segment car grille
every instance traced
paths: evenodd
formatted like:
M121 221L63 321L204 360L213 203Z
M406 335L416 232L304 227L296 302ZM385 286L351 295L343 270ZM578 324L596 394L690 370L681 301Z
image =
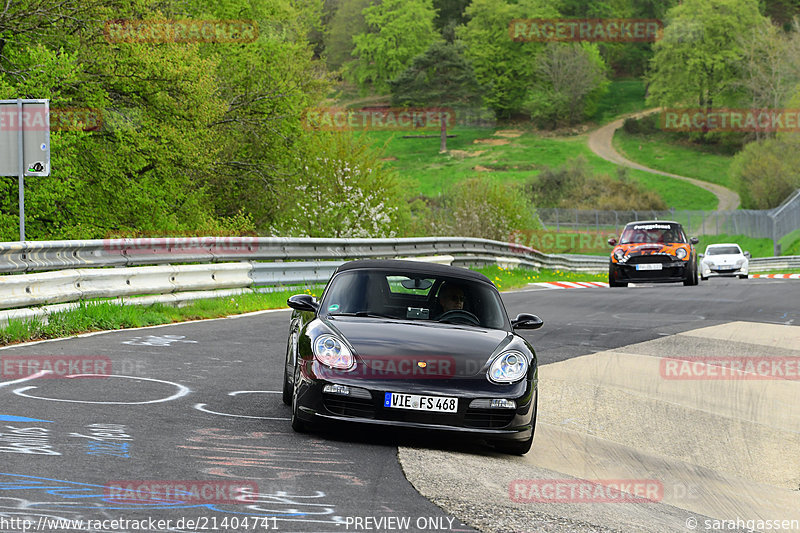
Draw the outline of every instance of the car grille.
M480 409L468 408L465 415L465 425L469 427L482 428L501 428L509 425L512 421L516 413L516 410L506 409Z
M323 397L323 404L328 411L337 415L364 418L375 418L376 412L373 400L367 399L325 394Z
M654 264L656 263L669 264L673 262L673 257L669 255L660 254L656 255L647 255L633 256L628 259L627 264Z

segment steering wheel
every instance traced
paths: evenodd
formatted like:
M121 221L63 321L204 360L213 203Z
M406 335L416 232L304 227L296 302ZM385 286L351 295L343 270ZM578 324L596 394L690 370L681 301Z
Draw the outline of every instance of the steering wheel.
M476 326L480 325L480 320L472 313L468 311L461 309L453 309L443 313L437 320L440 322L456 319L454 320L460 320L466 323L470 323Z

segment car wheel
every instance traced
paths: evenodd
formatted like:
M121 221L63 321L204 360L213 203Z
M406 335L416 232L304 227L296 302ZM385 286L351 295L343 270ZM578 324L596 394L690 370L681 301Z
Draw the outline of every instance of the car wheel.
M615 271L613 267L609 267L609 282L608 280L609 287L627 287L628 283L626 282L620 282L615 280Z
M685 278L683 282L684 286L692 286L698 284L698 277L697 266L695 262L688 270Z
M709 279L706 277L702 276L699 278L703 281L707 281Z
M514 455L524 455L531 449L535 431L536 421L538 410L538 391L533 404L534 413L531 424L532 425L531 436L527 439L523 441L498 441L494 443L494 447L498 452Z
M291 425L292 429L296 432L300 433L304 433L308 431L308 424L297 416L298 408L296 394L292 393L292 402Z
M745 274L743 275L739 275L739 278L742 279L748 279L749 277L749 275Z
M284 363L283 381L282 396L282 400L285 405L292 405L292 398L293 388L292 384L289 380L289 374L287 369L290 359L290 354L293 347L293 337L290 335L288 342L286 355Z

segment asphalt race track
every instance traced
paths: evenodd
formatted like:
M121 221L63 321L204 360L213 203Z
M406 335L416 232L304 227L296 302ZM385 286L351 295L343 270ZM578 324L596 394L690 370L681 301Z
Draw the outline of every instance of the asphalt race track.
M481 443L348 427L340 431L308 435L294 434L279 393L289 311L275 311L224 319L104 333L0 349L0 531L420 531L748 531L747 520L776 520L762 531L793 531L800 527L774 528L780 520L800 520L800 382L796 375L738 379L669 373L669 357L771 358L772 368L788 369L800 359L800 285L798 281L714 279L694 287L655 285L613 289L531 290L503 294L509 315L533 311L546 321L542 330L523 333L536 347L540 365L540 413L533 448L525 457L502 456ZM555 480L562 489L586 480L597 486L612 481L637 492L642 486L650 500L591 490L577 499L548 498L544 488ZM30 376L30 361L72 361L64 371ZM248 486L248 502L234 500L231 486ZM59 519L85 521L82 525L58 523ZM183 488L180 499L165 493Z

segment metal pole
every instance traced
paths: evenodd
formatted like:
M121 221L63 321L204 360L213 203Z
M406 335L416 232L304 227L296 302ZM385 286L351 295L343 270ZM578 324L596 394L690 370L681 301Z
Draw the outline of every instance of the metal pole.
M24 199L24 168L23 125L23 112L22 99L17 98L18 120L18 149L19 159L18 164L19 186L19 226L20 242L25 242L25 222Z

